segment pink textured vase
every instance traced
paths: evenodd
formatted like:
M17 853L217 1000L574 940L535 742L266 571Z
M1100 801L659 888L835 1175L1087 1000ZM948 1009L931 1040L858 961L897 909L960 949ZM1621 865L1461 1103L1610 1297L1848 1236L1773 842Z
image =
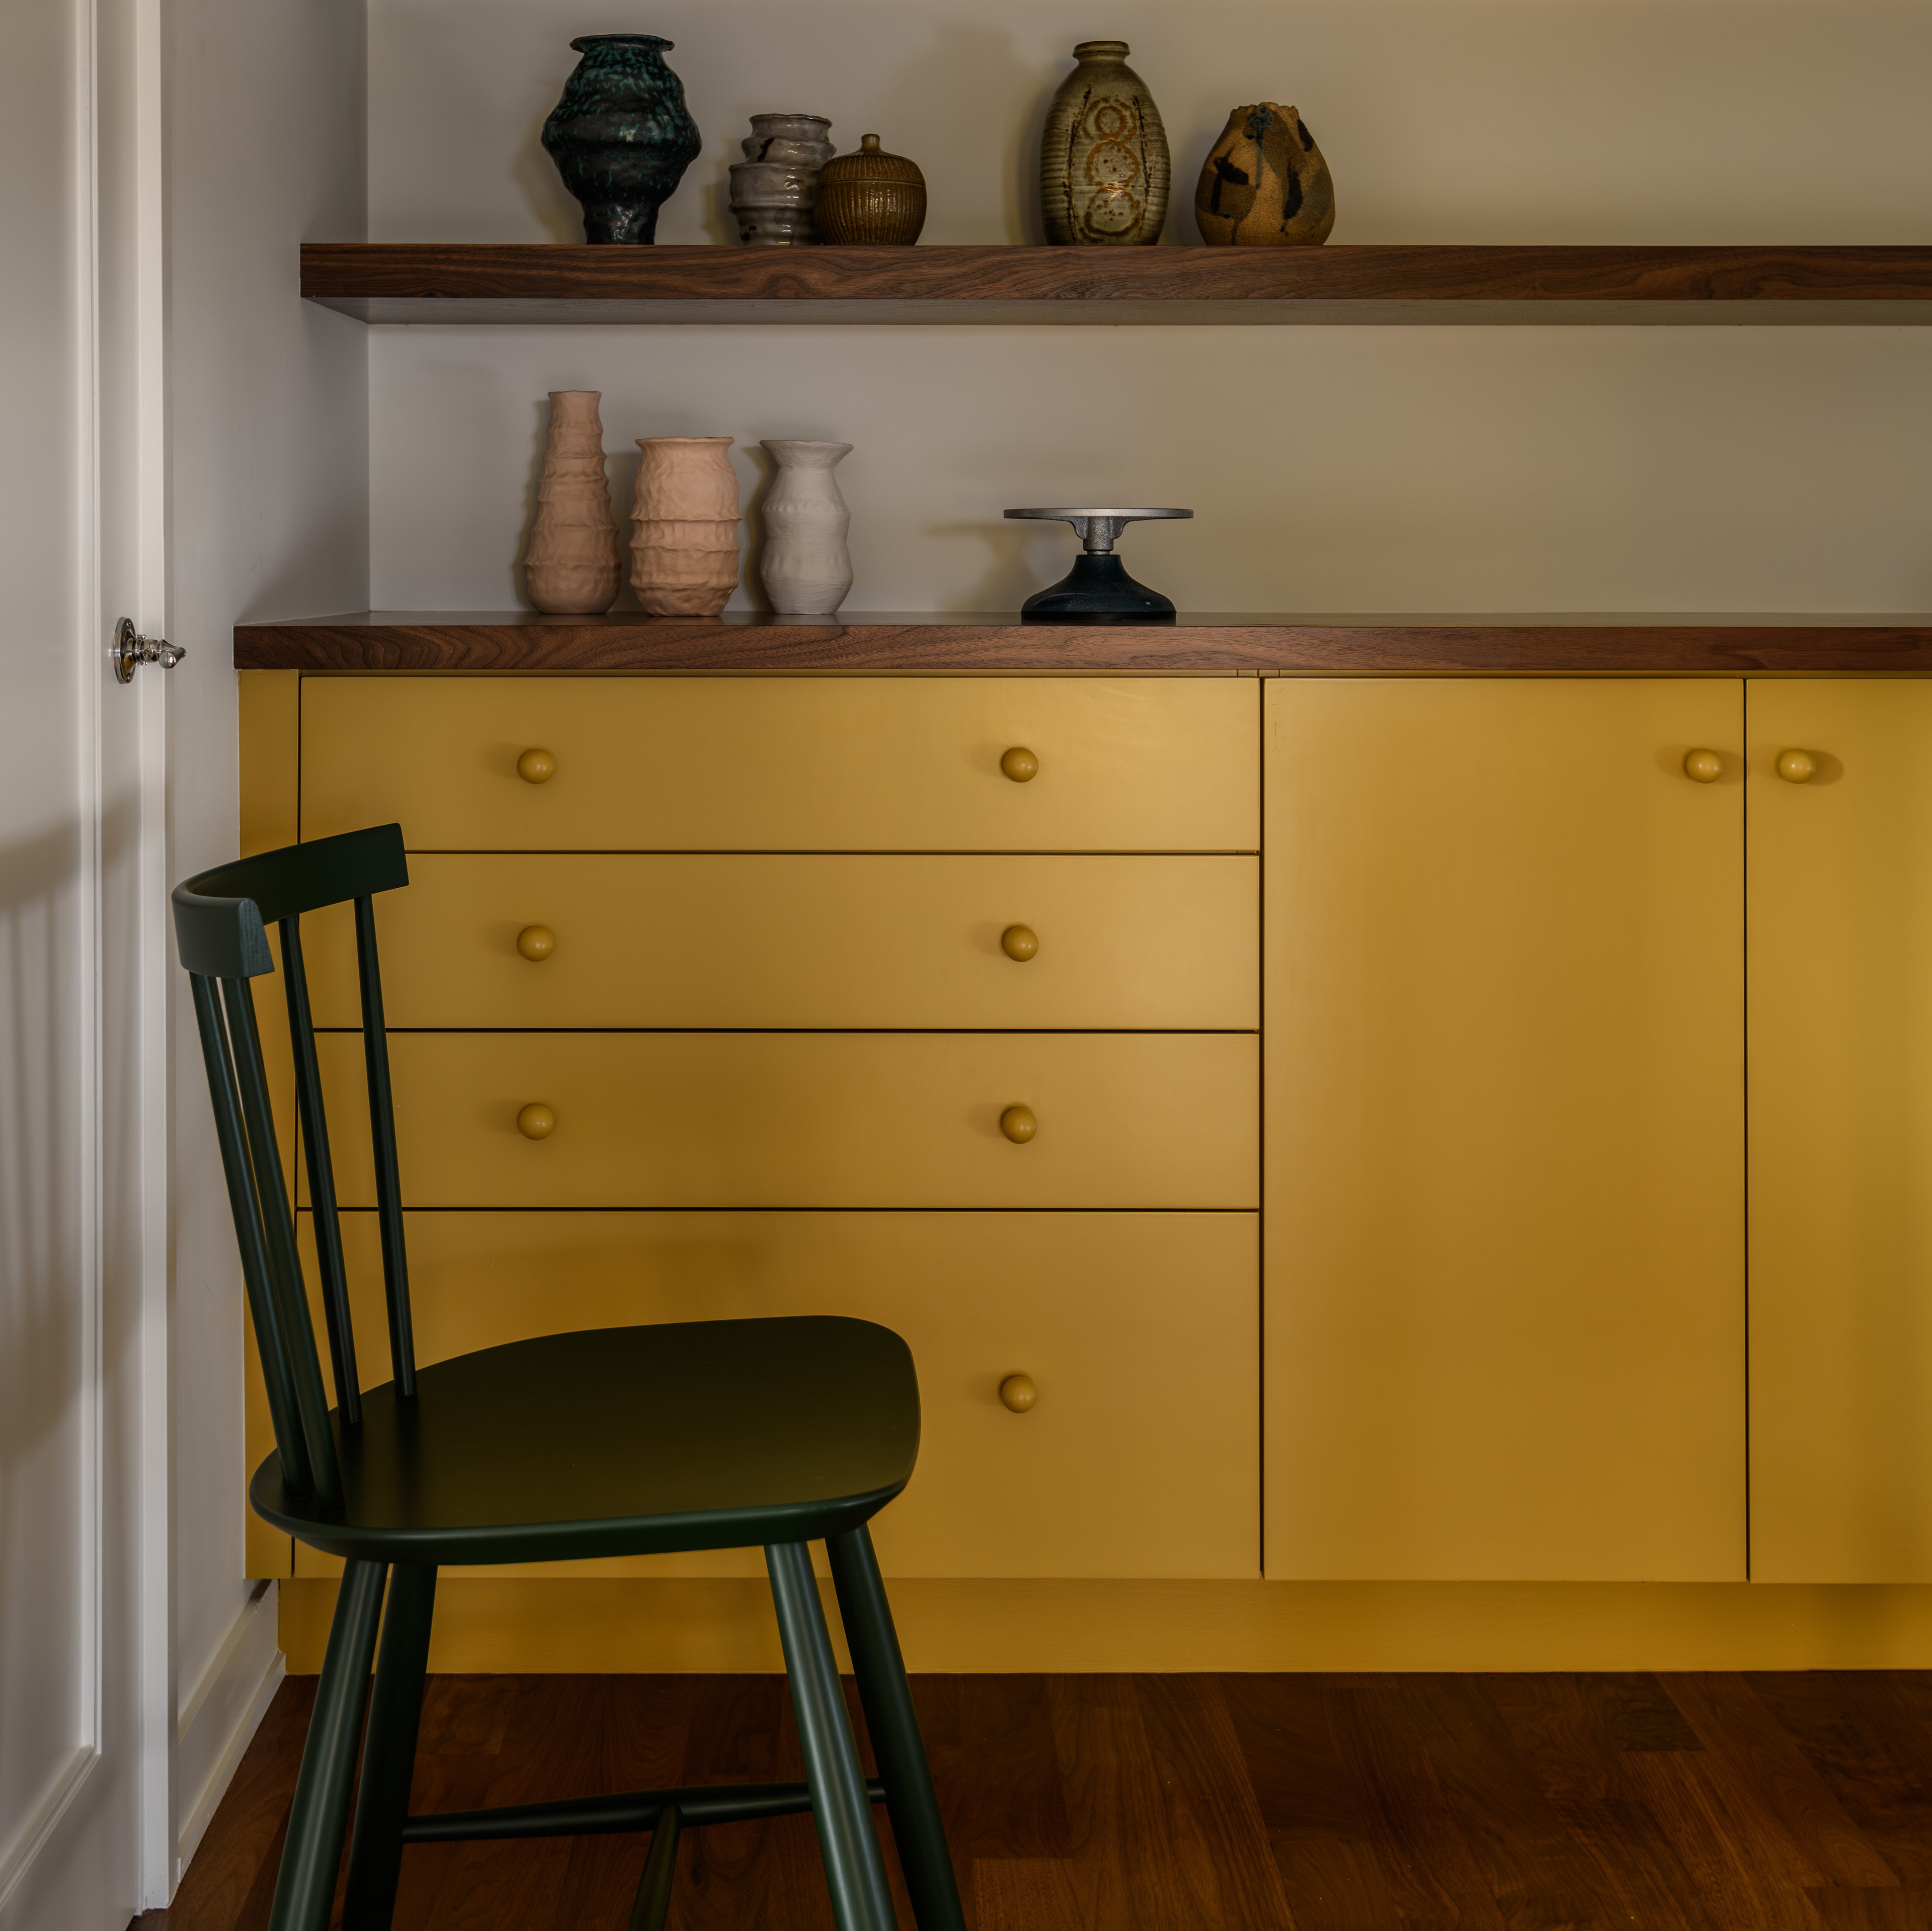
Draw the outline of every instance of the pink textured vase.
M633 506L629 580L643 609L652 616L715 616L722 613L739 580L738 481L728 454L734 438L638 438L641 457Z
M596 614L607 612L616 595L622 577L604 462L598 391L554 391L545 457L537 490L538 508L524 564L526 591L536 608L547 613Z

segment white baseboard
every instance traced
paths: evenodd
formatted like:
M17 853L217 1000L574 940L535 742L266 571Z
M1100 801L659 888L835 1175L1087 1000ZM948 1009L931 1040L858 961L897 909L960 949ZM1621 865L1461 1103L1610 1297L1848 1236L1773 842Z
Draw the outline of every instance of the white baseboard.
M178 1725L176 1760L179 1789L196 1792L184 1813L178 1810L174 1878L177 1884L228 1787L240 1760L286 1674L285 1660L277 1644L277 1592L272 1584L250 1599L182 1711Z
M0 1849L0 1912L4 1909L39 1852L50 1841L61 1820L102 1759L99 1753L90 1747L75 1750L52 1780L49 1787L9 1843Z

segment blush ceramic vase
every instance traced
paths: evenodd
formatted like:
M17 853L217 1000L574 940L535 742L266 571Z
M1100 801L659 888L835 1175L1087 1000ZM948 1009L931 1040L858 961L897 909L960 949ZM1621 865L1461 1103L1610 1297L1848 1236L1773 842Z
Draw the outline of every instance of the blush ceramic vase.
M1168 202L1171 160L1161 116L1144 84L1125 61L1130 47L1123 40L1096 40L1081 43L1073 49L1077 65L1060 84L1050 106L1041 144L1040 204L1048 241L1054 244L1152 244L1159 240Z
M775 613L828 615L838 610L851 586L853 574L846 538L851 519L832 472L853 446L842 442L794 439L770 439L761 443L777 464L778 474L762 507L766 542L759 565L760 578Z
M641 457L634 499L629 581L644 612L657 616L716 616L722 613L738 581L740 502L736 478L728 454L734 439L727 437L638 439Z
M1232 110L1226 127L1204 163L1194 199L1196 221L1204 241L1210 244L1268 246L1319 244L1328 237L1335 221L1334 193L1328 168L1314 138L1292 106L1262 103Z
M569 44L583 56L542 129L542 142L557 166L567 190L582 204L586 241L592 244L650 244L655 241L658 212L700 150L700 136L686 109L682 82L661 58L674 43L650 34L614 34L579 37Z
M741 142L745 160L730 164L730 209L738 223L741 242L750 245L800 246L814 242L814 196L819 170L834 151L827 135L830 123L825 117L806 114L771 113L750 116L752 133Z
M600 614L609 610L621 580L598 407L601 391L550 391L551 411L544 460L538 487L538 508L524 564L526 589L535 608L547 613Z

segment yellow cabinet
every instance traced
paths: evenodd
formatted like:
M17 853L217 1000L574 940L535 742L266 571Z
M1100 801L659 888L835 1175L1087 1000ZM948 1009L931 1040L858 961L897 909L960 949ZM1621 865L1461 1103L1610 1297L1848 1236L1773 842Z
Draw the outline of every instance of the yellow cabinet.
M1274 681L1266 697L1266 1561L1274 1578L1741 1580L1746 1564L1741 682L1730 681ZM1697 748L1720 754L1718 781L1693 782L1684 761Z
M1222 679L629 679L345 677L305 679L302 693L302 835L308 839L377 823L400 822L412 850L757 851L866 850L1254 850L1258 838L1258 761L1252 681ZM1002 767L1007 751L1031 752L1034 775L1018 782ZM518 772L526 751L548 753L550 767L532 763Z
M404 1202L417 1207L679 1207L1253 1208L1258 1183L1258 1042L1252 1035L748 1033L403 1033L389 1039ZM340 1200L351 1206L374 1204L361 1035L334 1033L318 1039ZM1032 1116L1031 1138L1010 1138L1002 1117L1018 1108ZM536 1106L550 1116L543 1138L528 1138L519 1117Z
M1752 1576L1766 1582L1924 1582L1932 1580L1932 683L1898 681L1764 680L1749 687L1750 1137ZM1806 753L1811 775L1796 783L1778 772L1781 755Z
M1246 1030L1258 1024L1258 860L1246 856L488 854L412 855L410 886L376 901L387 1016L396 1027ZM304 947L317 1024L360 1026L352 923L345 906L304 920Z
M544 1333L634 1323L817 1312L854 1315L889 1324L908 1340L920 1375L922 1441L913 1485L874 1525L883 1565L900 1576L1252 1577L1258 1566L1256 1228L1253 1214L466 1213L412 1214L406 1221L418 1354L422 1363ZM373 1213L342 1216L364 1382L388 1378L381 1270ZM763 1573L756 1550L542 1567L534 1574ZM1024 1414L1001 1405L1001 1381L1018 1372L1034 1381L1038 1399ZM328 1573L332 1565L303 1551L297 1573Z

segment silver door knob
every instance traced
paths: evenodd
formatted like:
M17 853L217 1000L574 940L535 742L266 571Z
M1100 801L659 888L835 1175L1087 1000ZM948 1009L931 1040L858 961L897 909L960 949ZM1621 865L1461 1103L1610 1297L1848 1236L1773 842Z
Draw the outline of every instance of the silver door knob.
M124 616L119 622L110 655L117 680L124 684L130 682L140 664L155 663L164 670L171 670L186 656L186 649L160 639L151 640L140 635L132 620Z

